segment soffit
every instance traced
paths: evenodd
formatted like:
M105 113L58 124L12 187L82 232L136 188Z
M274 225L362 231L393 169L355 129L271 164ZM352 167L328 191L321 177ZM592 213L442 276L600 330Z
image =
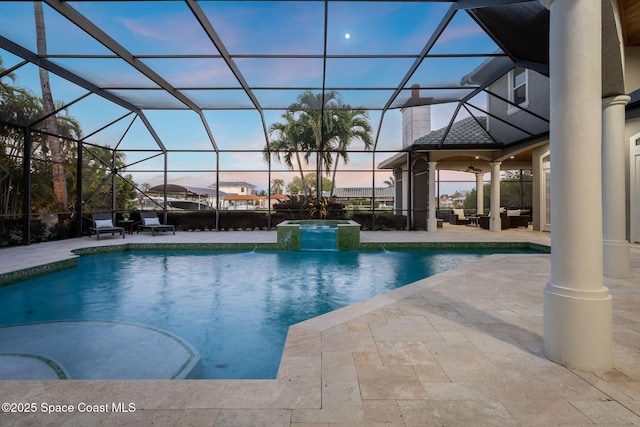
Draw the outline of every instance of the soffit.
M627 46L640 47L640 3L636 0L619 0L619 2L622 18L622 22L625 44Z

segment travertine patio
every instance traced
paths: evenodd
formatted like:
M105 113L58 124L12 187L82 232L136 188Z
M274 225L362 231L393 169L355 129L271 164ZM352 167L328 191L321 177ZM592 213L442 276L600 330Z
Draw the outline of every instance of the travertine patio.
M598 375L570 370L547 360L542 353L542 302L544 285L550 276L550 256L545 254L521 255L496 254L371 299L293 326L290 330L277 380L105 381L0 381L0 402L37 403L37 413L27 414L0 413L0 425L140 425L335 426L396 425L400 426L479 425L640 425L640 248L634 245L631 249L633 277L627 280L604 279L614 299L614 342L615 370ZM549 245L550 235L521 229L495 233L469 227L447 225L436 233L416 232L362 232L361 241L529 241ZM82 239L0 250L0 273L68 257L69 249L85 246L123 244L122 239ZM276 232L246 232L209 232L127 236L124 242L273 242ZM41 412L42 404L74 404L75 413L49 414ZM101 413L78 412L80 403L102 405L109 411ZM135 412L114 412L119 403L135 403Z

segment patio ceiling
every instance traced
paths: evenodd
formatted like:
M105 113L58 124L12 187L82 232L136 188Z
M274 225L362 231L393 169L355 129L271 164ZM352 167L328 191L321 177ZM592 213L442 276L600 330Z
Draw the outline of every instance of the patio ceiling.
M63 100L65 107L83 104L87 93L95 94L124 110L122 114L104 114L103 123L96 122L94 133L133 114L140 119L162 152L174 145L146 119L149 111L172 111L176 126L199 126L214 151L220 150L210 123L217 111L248 111L266 140L271 111L284 112L305 89L318 93L338 91L347 105L376 112L374 130L377 145L386 112L410 105L452 105L453 116L466 103L487 95L485 88L516 65L548 74L548 11L536 0L382 1L129 1L71 1L45 0L47 52L37 52L32 2L0 2L0 52L6 71L27 77L30 64L44 68L71 85ZM479 82L463 78L489 60L493 65ZM413 84L421 87L420 101L410 100ZM195 113L196 119L188 123L181 119L180 111ZM235 148L243 149L241 140ZM180 149L193 148L183 144Z

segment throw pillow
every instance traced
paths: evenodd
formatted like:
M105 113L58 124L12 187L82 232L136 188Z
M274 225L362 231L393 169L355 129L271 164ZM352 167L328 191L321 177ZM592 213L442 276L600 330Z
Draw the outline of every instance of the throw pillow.
M96 228L109 228L113 227L113 225L112 220L108 219L104 219L106 220L95 220Z

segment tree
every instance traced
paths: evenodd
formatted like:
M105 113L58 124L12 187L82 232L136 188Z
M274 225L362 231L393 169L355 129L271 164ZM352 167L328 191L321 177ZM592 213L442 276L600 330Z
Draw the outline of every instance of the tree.
M293 112L287 112L282 115L284 122L277 122L272 124L269 128L269 134L276 137L264 147L263 153L263 157L266 163L272 158L279 162L283 161L292 171L297 166L299 171L301 184L305 184L300 153L306 152L305 163L308 163L310 145L309 147L307 144L309 137L304 135L305 132L309 132L309 130L304 128L295 118ZM304 194L308 195L308 186L305 185L303 189ZM295 166L293 162L294 157L296 162Z
M288 111L282 115L284 122L275 123L270 126L269 133L276 136L263 150L263 155L266 162L272 157L277 161L283 161L292 171L297 165L300 176L300 182L306 195L310 195L309 188L324 188L321 182L323 171L328 175L333 170L331 185L322 191L328 190L332 196L335 186L335 179L338 163L341 157L346 165L348 161L348 147L354 141L361 140L367 150L372 146L371 129L367 112L362 109L354 109L342 102L340 94L334 90L319 94L308 90L299 95L296 103L291 104ZM304 177L302 163L308 164L312 153L316 153L316 184L307 183ZM322 190L316 193L316 201L320 201ZM335 161L332 155L335 151Z
M298 96L297 102L293 104L289 107L290 111L298 112L297 119L303 127L310 130L310 134L304 133L311 138L307 140L305 145L312 145L316 154L316 188L322 188L321 180L323 167L324 163L326 174L330 172L333 160L329 148L329 143L336 135L335 119L333 111L340 109L341 98L338 92L334 91L330 91L314 94L310 89ZM319 202L321 198L321 191L317 191L316 196L316 201Z
M346 109L335 111L336 121L336 128L337 140L336 155L333 167L332 183L329 197L333 197L335 185L335 180L337 168L340 157L342 157L345 165L348 164L348 148L352 141L359 140L365 145L365 149L369 150L373 144L371 136L371 126L368 119L368 113L362 109L352 109L346 104Z
M532 171L528 170L514 170L512 171L505 171L502 176L500 182L500 203L502 207L513 208L530 208L532 205ZM466 196L462 207L468 209L472 209L476 208L477 191L474 187ZM483 203L485 207L490 206L491 184L483 184Z
M59 208L52 184L52 168L61 168L66 181L65 157L74 144L59 138L56 140L61 158L56 162L51 161L50 151L46 141L46 135L38 131L31 132L31 156L30 173L31 189L25 189L22 175L25 135L22 126L36 122L45 115L42 100L26 89L13 86L15 82L13 75L9 72L0 83L0 119L7 123L14 123L19 126L0 125L0 214L22 213L22 198L25 191L31 191L31 204L36 209L59 212ZM57 128L62 135L71 138L77 138L81 133L79 123L65 113L54 117ZM2 61L0 58L0 73L4 70ZM68 193L66 187L64 193Z
M310 188L315 186L317 182L315 173L309 173L304 176L304 182L298 177L294 177L291 182L287 184L286 189L289 194L298 194L303 193L303 188ZM331 186L331 182L328 178L322 177L322 184L321 191L328 191Z
M271 183L271 193L274 194L282 194L285 185L285 181L283 179L275 178L274 178Z
M83 157L83 210L90 211L111 210L112 202L112 194L111 179L115 170L123 170L126 163L126 155L121 152L116 152L115 159L115 164L112 164L114 158L112 149L108 147L92 147L85 150ZM116 183L116 209L121 210L133 209L135 205L136 191L132 175L127 174L122 176L117 176ZM76 185L75 174L70 180L72 185Z
M506 207L517 208L526 208L532 206L532 181L533 175L531 170L508 170L510 171L505 171L501 179L500 191L501 205Z
M472 210L477 208L477 191L475 187L467 193L463 202L463 208ZM486 207L490 206L490 184L483 184L483 206Z
M45 122L48 133L53 134L46 136L47 145L50 152L52 165L52 178L54 195L57 202L57 212L67 212L69 208L65 171L61 144L59 139L56 135L60 135L57 119L54 114L55 109L49 79L48 71L40 67L39 72L44 110L46 117ZM40 57L47 57L46 33L42 3L39 1L34 1L34 11L36 30L37 52Z
M24 148L24 133L21 128L10 126L0 123L0 214L4 215L12 213L19 213L22 209L22 195L24 191L22 179L22 159ZM0 121L5 122L12 122L18 124L24 124L32 122L39 114L41 110L39 101L26 90L14 87L15 77L13 73L6 73L0 81ZM0 75L5 71L1 57L0 59Z
M387 185L387 187L391 188L395 187L395 178L392 176L391 176L386 180L382 182Z
M23 178L24 131L22 126L35 122L45 115L43 101L29 90L15 86L12 73L6 73L0 80L0 215L21 214L23 194L29 190L31 194L31 205L33 210L58 212L58 202L55 196L51 178L54 165L61 165L65 174L66 193L70 196L69 206L78 205L78 201L73 199L76 192L77 141L83 137L80 123L61 108L60 102L54 106L59 112L55 116L59 136L57 140L62 158L60 162L52 162L45 135L37 131L32 132L30 175L31 187L25 190ZM122 152L115 155L115 165L111 165L114 158L112 149L99 147L88 148L84 148L82 176L85 202L84 208L88 210L107 207L111 210L111 185L105 185L114 170L123 171L127 160ZM131 201L135 196L134 185L131 175L123 175L116 181L117 209L131 209ZM2 58L0 58L0 75L4 70ZM14 123L14 126L2 123Z

